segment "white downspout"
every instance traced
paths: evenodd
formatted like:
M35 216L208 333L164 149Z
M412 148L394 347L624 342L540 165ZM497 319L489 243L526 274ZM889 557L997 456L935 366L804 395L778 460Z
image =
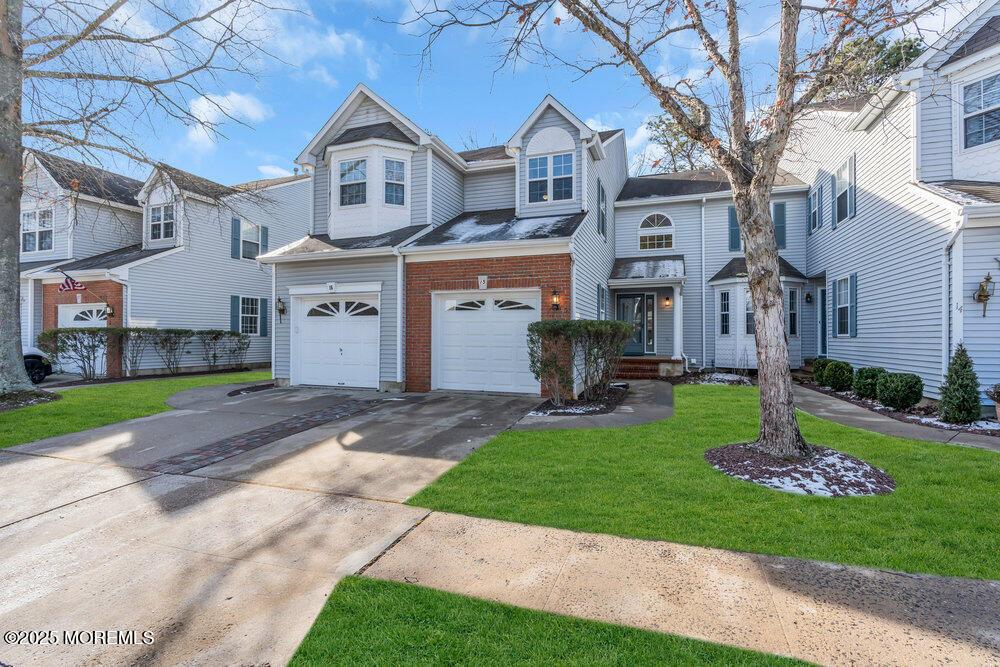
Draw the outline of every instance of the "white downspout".
M396 377L401 389L404 381L403 368L403 342L404 280L405 260L398 248L393 248L393 252L397 258L397 316L396 339Z
M27 328L27 338L29 345L34 346L35 344L34 320L35 316L34 305L34 280L29 278L27 284L28 293L27 298L28 309Z
M705 274L705 236L706 208L707 198L703 197L701 201L700 220L700 244L701 248L700 261L700 270L701 276L700 280L701 296L701 368L705 368L707 361L707 350L706 331L707 315L706 311L707 305L707 278Z
M954 287L949 271L953 273L955 269L954 256L950 268L948 260L949 252L962 234L968 220L968 214L964 209L959 213L956 227L943 248L942 263L942 288L943 292L942 311L942 377L946 376L950 358L952 335L952 331L949 325L949 318L952 308L952 291ZM959 276L959 285L963 277Z

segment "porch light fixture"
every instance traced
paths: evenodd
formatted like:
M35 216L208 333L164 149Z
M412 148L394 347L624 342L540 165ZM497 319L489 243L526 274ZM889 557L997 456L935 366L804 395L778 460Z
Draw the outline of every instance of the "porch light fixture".
M551 298L551 310L556 311L560 310L560 295L558 290L553 290Z
M282 299L278 297L275 303L275 310L279 317L279 323L282 322L282 317L287 313L287 309L286 305Z
M113 306L109 304L105 303L104 306L106 314L107 319L110 320L115 317L115 311Z
M663 308L666 309L671 307L672 303L672 299L669 297L664 297L663 300Z
M811 292L807 292L805 295L804 300L805 298L805 303L810 304L813 302L813 296Z
M973 300L977 303L981 303L983 308L983 317L987 316L987 306L989 301L995 294L996 285L991 274L987 273L983 280L980 283L978 288L973 294Z

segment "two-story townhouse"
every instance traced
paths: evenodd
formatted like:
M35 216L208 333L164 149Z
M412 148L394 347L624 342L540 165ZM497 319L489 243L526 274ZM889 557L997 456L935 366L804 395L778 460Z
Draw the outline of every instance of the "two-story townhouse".
M970 351L983 387L1000 381L1000 310L995 303L976 301L981 282L989 295L1000 265L1000 2L985 2L945 34L897 78L872 97L821 104L801 122L782 166L810 185L806 218L808 289L816 303L815 338L810 337L807 354L846 360L857 366L878 366L921 375L927 395L937 398L952 350L962 341Z
M529 322L545 318L597 317L614 257L614 200L626 175L623 132L595 132L550 95L540 103L506 144L458 153L413 122L368 88L360 84L307 146L298 160L315 171L311 235L261 258L276 268L274 300L290 314L275 326L274 375L280 382L415 390L450 389L538 393L540 387L529 371L525 332Z
M167 165L157 166L143 184L137 181L131 195L139 215L133 243L33 272L31 276L41 284L42 328L119 326L191 329L217 329L237 331L252 337L245 361L254 366L267 366L271 360L270 305L272 270L257 262L257 256L267 252L270 243L287 244L308 230L308 202L312 178L304 174L231 186L225 186ZM181 364L186 370L198 370L207 365L196 342L188 346ZM164 363L153 350L147 350L136 371L152 374L164 370ZM106 371L110 376L122 373L120 356L109 355ZM84 290L63 291L61 285L67 276L83 286Z
M135 197L142 182L121 175L40 151L28 150L24 157L23 193L21 198L20 265L20 291L22 346L31 346L46 324L44 316L43 273L57 267L140 242L142 227L142 210ZM81 315L78 309L68 308L51 314L58 316L65 326Z

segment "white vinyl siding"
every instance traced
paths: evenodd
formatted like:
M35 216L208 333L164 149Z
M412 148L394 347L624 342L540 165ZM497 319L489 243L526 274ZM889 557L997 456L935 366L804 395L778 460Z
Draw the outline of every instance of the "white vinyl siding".
M520 192L520 214L524 217L567 214L581 211L582 175L583 169L579 167L583 159L582 143L579 139L579 129L554 109L550 107L545 110L523 137L522 149L518 155L520 178L518 185ZM558 127L567 131L574 140L576 145L575 150L571 153L573 169L572 180L572 198L559 201L552 199L550 190L550 201L529 202L529 189L528 184L529 172L528 157L525 153L524 149L535 134L549 127ZM590 208L596 209L596 193L590 193L593 199ZM552 178L552 164L549 160L547 179ZM592 191L597 189L591 186Z
M515 208L515 170L511 167L502 170L479 173L466 174L464 181L464 211L474 211Z
M432 191L432 216L431 225L439 225L452 219L463 212L464 198L464 184L462 174L454 167L437 154L433 152L431 185Z

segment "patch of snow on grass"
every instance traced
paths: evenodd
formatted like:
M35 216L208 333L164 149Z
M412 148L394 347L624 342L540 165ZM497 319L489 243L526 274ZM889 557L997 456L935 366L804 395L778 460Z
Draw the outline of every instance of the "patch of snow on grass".
M836 496L854 496L873 495L881 490L880 486L872 477L873 467L867 464L840 453L829 450L825 453L816 455L809 461L794 468L764 468L764 472L756 477L734 474L735 477L781 491L803 495Z
M557 407L553 407L546 410L528 412L528 416L548 416L552 415L556 416L583 415L597 413L602 411L606 408L600 404L585 404L580 405Z
M751 383L748 377L736 374L717 372L704 374L699 380L697 384L733 385L731 384L750 385Z
M915 416L908 416L908 419L922 423L952 430L959 430L972 429L979 430L1000 431L1000 422L985 419L967 424L952 424L944 421L937 417L924 417L913 415Z

